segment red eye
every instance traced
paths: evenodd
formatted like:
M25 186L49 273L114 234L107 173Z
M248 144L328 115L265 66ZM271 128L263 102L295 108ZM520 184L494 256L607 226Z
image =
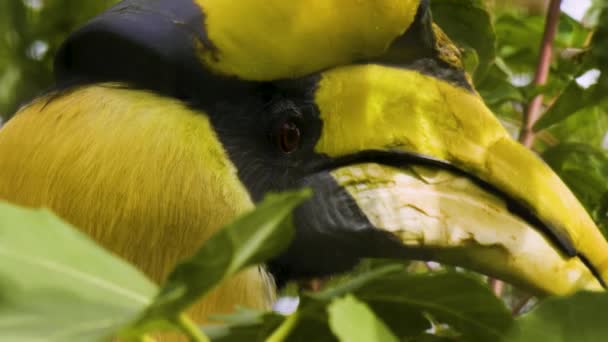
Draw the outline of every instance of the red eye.
M284 153L288 154L293 152L298 149L301 139L301 132L299 128L295 122L287 120L279 124L277 135L276 133L277 144L280 150Z

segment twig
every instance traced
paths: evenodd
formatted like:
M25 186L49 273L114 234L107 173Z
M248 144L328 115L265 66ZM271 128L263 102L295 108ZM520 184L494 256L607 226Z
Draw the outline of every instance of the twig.
M548 79L549 69L551 63L553 42L555 38L559 20L561 0L551 0L549 5L541 47L539 58L534 80L534 85L544 85ZM531 148L534 140L533 124L540 118L543 100L543 95L539 94L529 103L524 116L519 138L519 141L527 147Z
M175 322L177 325L186 336L188 336L189 340L193 342L210 342L210 340L192 320L184 313L181 313L177 318Z
M266 339L267 342L278 342L285 341L296 325L299 319L297 311L287 317L281 324L273 333L273 334Z

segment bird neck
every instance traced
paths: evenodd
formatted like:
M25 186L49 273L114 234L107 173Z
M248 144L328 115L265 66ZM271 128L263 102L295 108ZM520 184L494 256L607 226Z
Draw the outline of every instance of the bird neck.
M0 132L0 199L31 207L47 207L92 237L105 247L135 265L156 282L162 283L177 262L194 254L201 244L222 226L230 222L238 215L254 207L247 192L238 179L236 172L204 113L194 111L178 101L147 92L109 85L85 87L39 100L22 109ZM230 312L237 305L259 308L268 307L273 289L265 273L256 268L245 271L226 281L192 309L200 322L209 314Z

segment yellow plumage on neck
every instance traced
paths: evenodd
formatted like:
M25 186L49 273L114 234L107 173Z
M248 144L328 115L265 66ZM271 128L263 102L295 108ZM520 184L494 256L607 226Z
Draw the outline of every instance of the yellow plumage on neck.
M49 207L61 217L80 228L104 246L136 265L155 281L160 282L166 277L176 262L190 255L219 228L253 206L251 199L239 181L234 167L226 155L205 114L188 108L180 102L148 92L107 85L83 87L65 94L59 94L39 99L21 110L0 132L0 152L3 164L0 168L0 199L31 207ZM228 280L193 309L200 321L211 310L228 313L237 304L260 308L268 305L272 295L265 276L258 268L252 268Z

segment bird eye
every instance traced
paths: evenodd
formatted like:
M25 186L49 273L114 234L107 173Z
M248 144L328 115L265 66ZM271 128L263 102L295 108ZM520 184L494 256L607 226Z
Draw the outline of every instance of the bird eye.
M300 129L295 121L290 119L280 122L277 128L276 137L276 142L278 147L283 153L288 154L293 152L297 150L300 145L301 139L301 133Z

